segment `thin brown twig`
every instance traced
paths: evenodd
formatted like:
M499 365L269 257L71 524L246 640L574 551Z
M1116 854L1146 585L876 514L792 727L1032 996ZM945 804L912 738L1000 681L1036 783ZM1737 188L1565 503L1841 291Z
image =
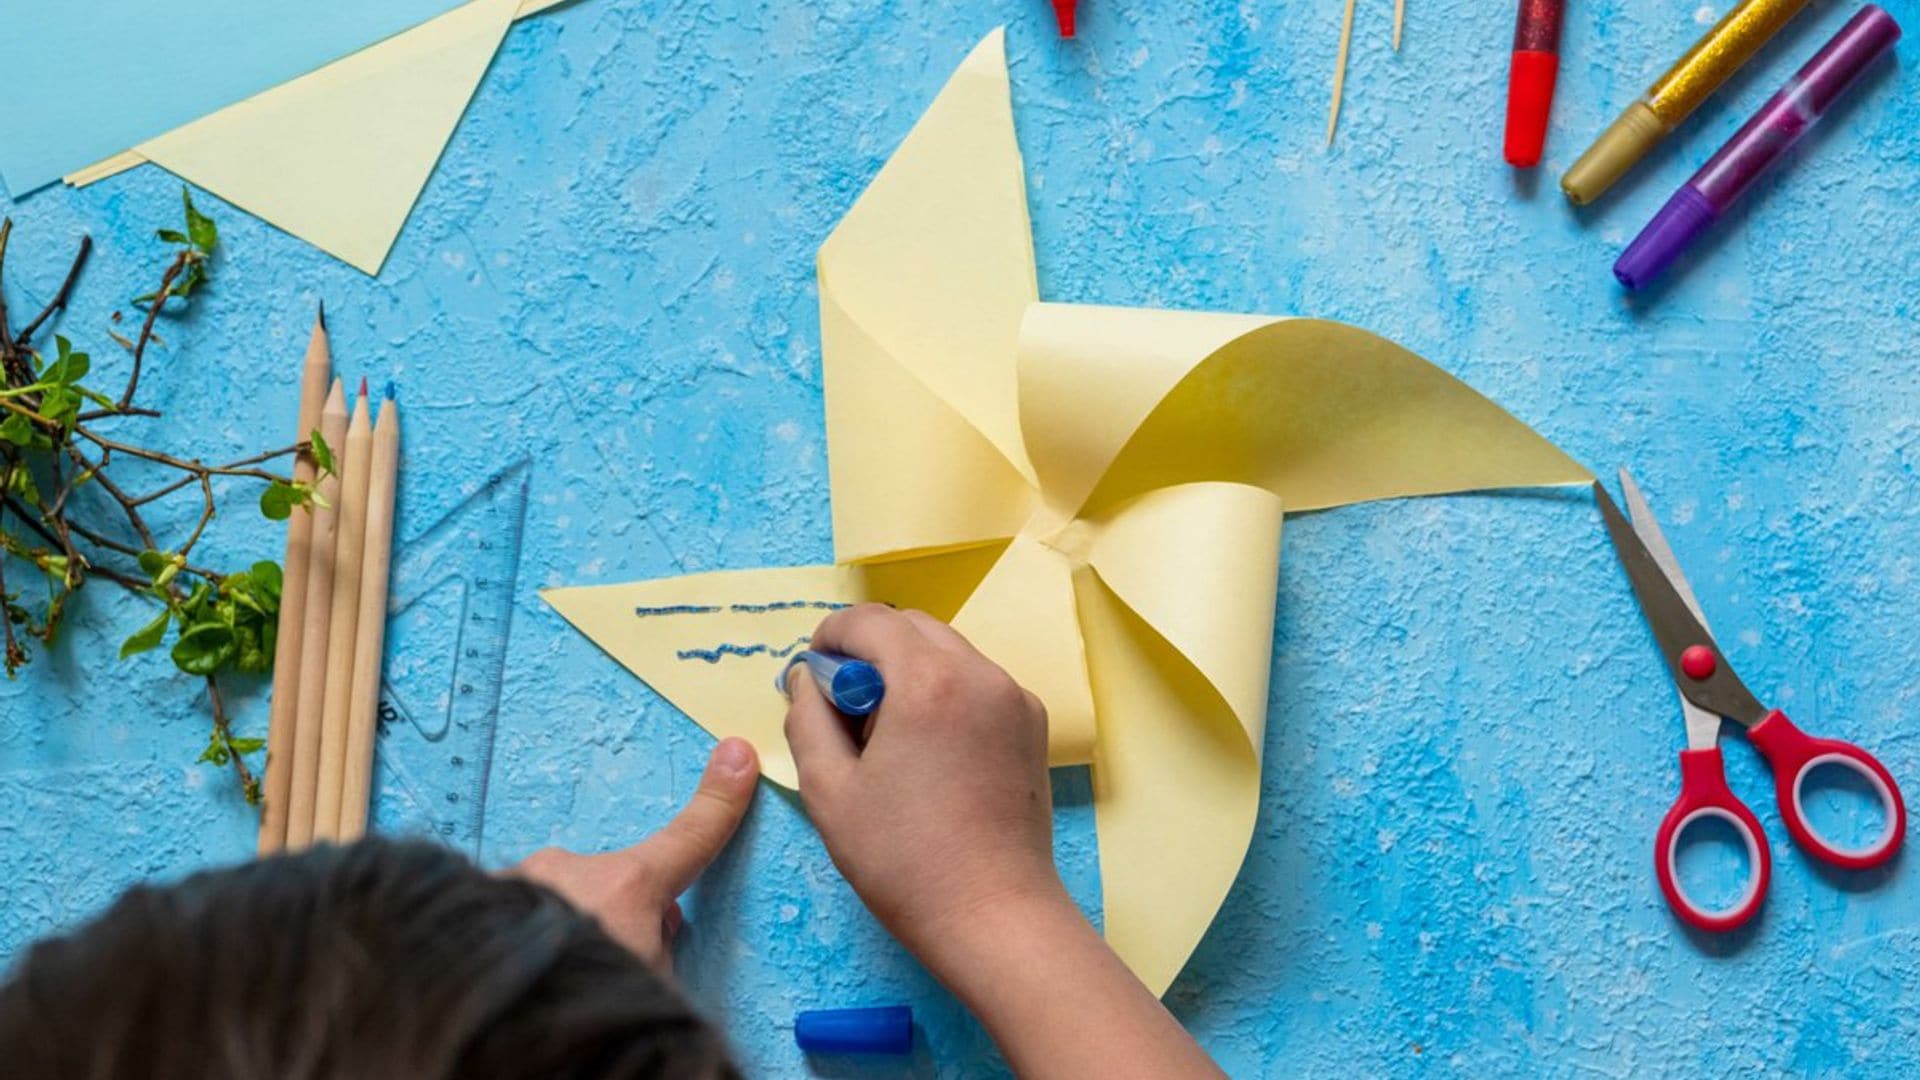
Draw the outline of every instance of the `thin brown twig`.
M55 454L50 460L50 470L56 482L60 484L59 494L53 506L43 513L44 518L54 523L62 552L69 560L69 577L66 583L70 589L75 583L71 576L74 569L75 553L62 510L71 492L87 474L83 471L74 473L70 479L63 479L62 458Z
M94 474L94 480L118 502L131 527L150 550L157 548L154 535L125 491L102 471L102 465L93 463L69 443L67 449L69 456L84 468L91 468Z
M62 546L62 540L50 532L45 524L37 520L30 510L11 496L0 500L0 504L10 510L47 543L56 547ZM146 580L135 578L83 557L88 575L99 575L132 591L145 591L151 584ZM136 557L137 553L127 545L119 544L103 537L97 542L98 546ZM80 527L84 539L92 540L90 530Z
M110 408L101 408L78 413L75 419L77 423L85 423L126 416L135 416L149 418L158 418L164 415L160 410L136 406L119 407L115 406Z
M55 312L64 310L91 249L91 237L83 234L78 250L65 278L54 298L47 305L14 339L15 348L28 348L31 337L46 319Z
M0 628L4 628L4 666L9 678L25 658L14 633L10 602L6 589L4 571L8 553L0 549ZM6 478L10 482L13 469L23 467L17 463L10 466ZM0 514L0 522L5 519Z
M19 405L8 399L0 398L0 409L19 414L25 416L32 422L53 430L58 430L58 423L32 409Z
M136 559L143 553L141 549L104 535L78 523L68 523L74 533L90 543ZM219 582L223 576L216 572L191 563L186 563L181 567L181 572L200 577L212 582ZM136 587L145 588L148 583L140 582Z
M129 406L136 391L141 374L144 354L147 345L152 338L157 317L171 295L171 288L176 277L194 255L191 250L182 250L174 258L163 275L158 289L149 305L146 316L132 351L132 366L128 381L117 404L122 407Z
M281 476L268 471L248 468L252 463L295 452L297 445L223 466L208 466L196 460L184 459L169 454L102 436L88 428L76 425L73 431L103 449L166 465L193 475L204 472L220 475L248 476L260 479L290 481L289 477Z
M198 477L203 496L203 510L191 534L178 550L178 554L183 559L199 541L206 527L214 517L216 512L216 504L209 475L202 472Z
M243 755L232 750L232 735L220 690L214 676L208 674L206 681L216 735L227 750L229 759L241 784L246 800L251 804L257 797L258 782L244 760Z
M149 583L111 568L90 563L87 570L89 576L99 576L130 591L139 592L148 588Z
M144 505L181 489L195 482L197 474L203 472L210 475L237 476L291 483L291 477L275 474L268 471L247 468L252 465L302 451L308 446L305 442L262 453L217 466L206 466L196 462L186 467L190 474L135 499L135 506Z
M9 369L16 352L10 326L4 289L0 287L0 339L9 360ZM0 285L4 280L4 263L13 225L11 218L0 219Z
M50 469L56 481L61 484L58 493L52 504L48 505L44 512L47 517L56 518L60 517L71 494L89 474L84 470L77 471L63 481L62 456L54 455L50 462Z
M9 509L47 543L56 547L60 547L60 540L42 524L30 510L12 497L8 496L0 500L0 504Z

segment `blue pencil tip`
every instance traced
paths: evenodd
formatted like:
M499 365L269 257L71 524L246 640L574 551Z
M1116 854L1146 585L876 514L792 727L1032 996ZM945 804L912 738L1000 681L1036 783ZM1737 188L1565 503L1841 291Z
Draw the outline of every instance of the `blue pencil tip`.
M384 384L383 391L384 400L391 401L395 399L396 395L396 388L394 383L390 379Z

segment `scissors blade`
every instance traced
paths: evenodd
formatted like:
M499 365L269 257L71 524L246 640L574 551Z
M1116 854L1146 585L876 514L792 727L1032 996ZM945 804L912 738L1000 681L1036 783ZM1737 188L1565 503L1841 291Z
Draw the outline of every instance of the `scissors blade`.
M1592 487L1616 554L1630 582L1672 678L1683 697L1699 707L1749 726L1758 722L1767 711L1743 685L1709 633L1601 484L1597 482ZM1704 680L1687 677L1680 667L1681 653L1693 646L1705 647L1714 654L1714 672Z
M1627 469L1621 468L1619 477L1632 527L1668 581L1704 630L1711 636L1711 630L1695 595L1643 494ZM1694 704L1676 687L1682 708L1689 749L1707 749L1717 745L1722 720L1719 715Z

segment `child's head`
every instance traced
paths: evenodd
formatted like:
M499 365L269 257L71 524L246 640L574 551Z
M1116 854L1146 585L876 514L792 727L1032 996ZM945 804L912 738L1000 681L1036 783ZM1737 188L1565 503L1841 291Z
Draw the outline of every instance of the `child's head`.
M368 841L199 874L170 888L138 887L77 933L35 945L0 987L0 1058L15 1077L261 1077L734 1077L721 1040L659 976L556 895L527 881L489 876L455 853L429 844Z

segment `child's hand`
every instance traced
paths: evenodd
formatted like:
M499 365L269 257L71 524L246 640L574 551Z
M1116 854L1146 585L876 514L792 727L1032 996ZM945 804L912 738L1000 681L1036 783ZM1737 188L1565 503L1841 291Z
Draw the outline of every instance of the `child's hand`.
M722 851L745 815L756 786L758 764L753 748L744 740L733 737L716 745L699 785L686 806L657 833L626 849L588 856L553 847L536 851L511 871L553 889L584 912L596 917L608 934L659 971L672 971L671 944L683 922L677 899Z
M834 861L871 910L906 946L923 955L945 927L987 909L1032 899L1069 904L1052 860L1046 717L1042 704L946 624L921 612L867 604L830 615L812 637L814 647L857 656L877 666L886 682L885 698L868 725L864 750L857 745L848 722L798 668L788 674L792 701L784 727L799 772L802 798Z

